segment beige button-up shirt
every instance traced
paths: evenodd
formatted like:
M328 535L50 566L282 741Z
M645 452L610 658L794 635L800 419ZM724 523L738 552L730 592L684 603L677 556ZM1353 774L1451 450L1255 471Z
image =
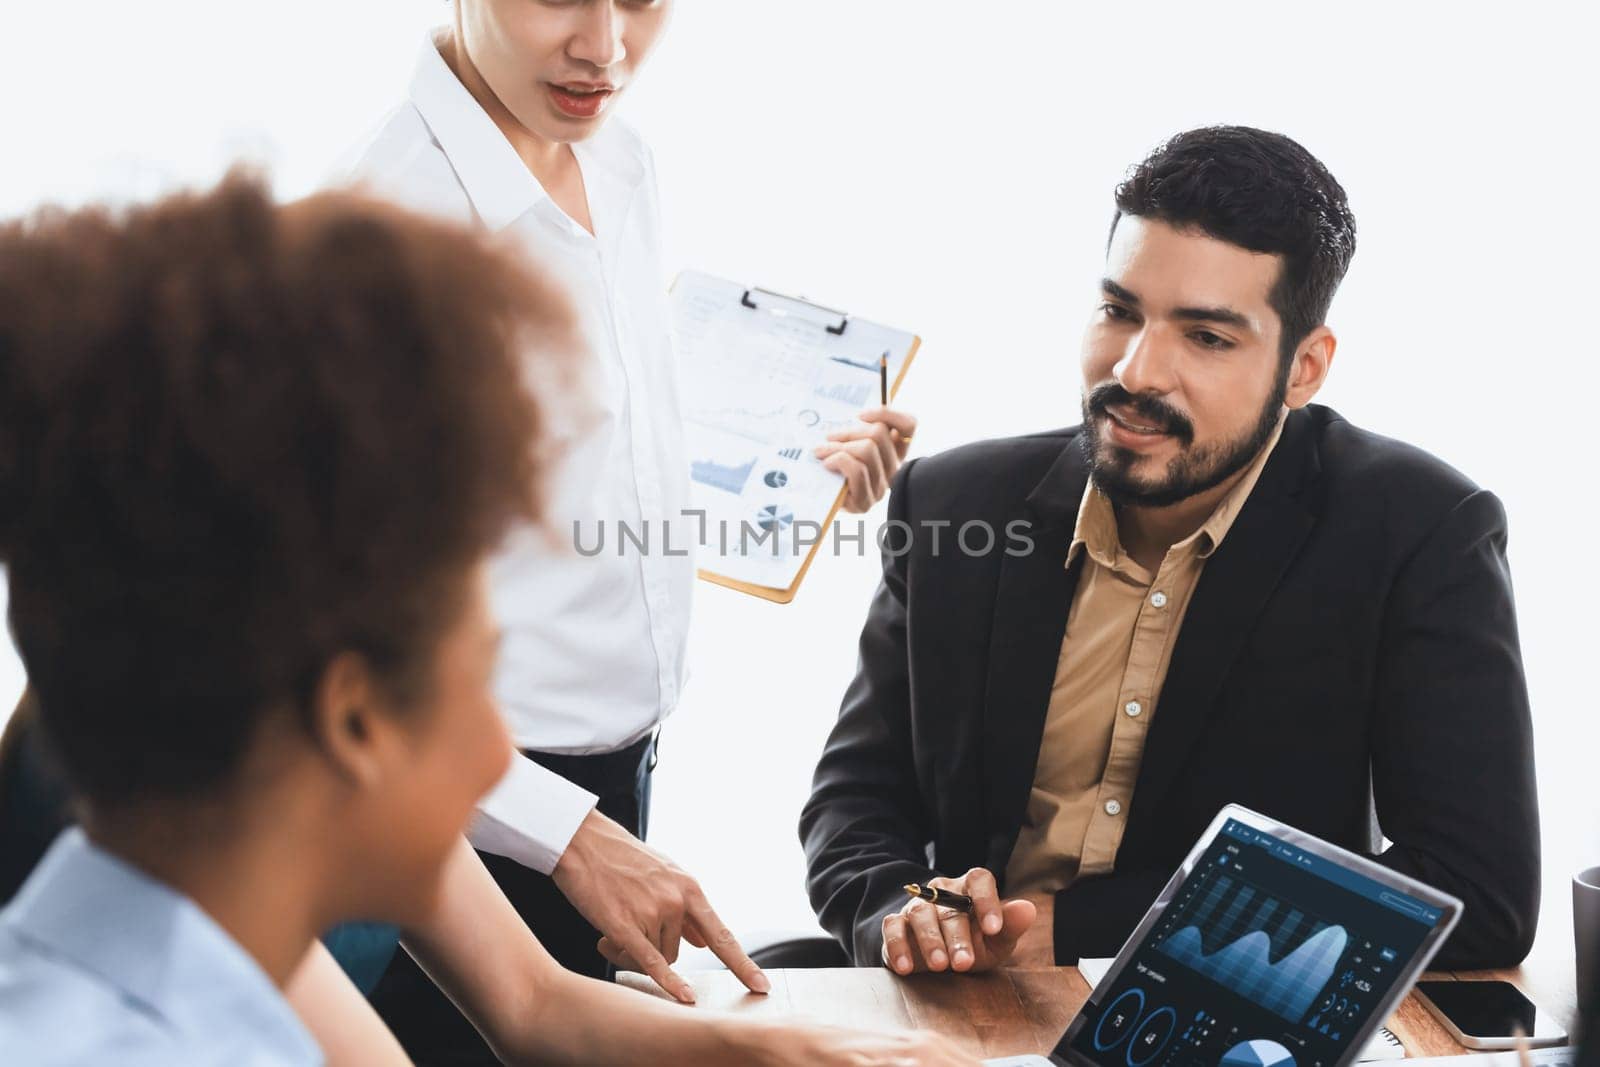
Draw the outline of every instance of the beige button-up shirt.
M1052 690L1030 797L1006 875L1007 895L1059 891L1079 877L1110 873L1121 841L1147 737L1183 619L1206 560L1221 543L1251 493L1281 433L1280 429L1196 533L1171 547L1153 574L1129 557L1121 548L1115 512L1108 499L1090 484L1081 503L1066 563L1070 567L1080 553L1087 554L1071 605Z

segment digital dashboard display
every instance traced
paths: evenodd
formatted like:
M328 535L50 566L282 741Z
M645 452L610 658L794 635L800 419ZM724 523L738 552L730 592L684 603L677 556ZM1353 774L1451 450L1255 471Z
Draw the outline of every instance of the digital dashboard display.
M1228 820L1120 973L1085 1012L1087 1019L1069 1045L1075 1053L1105 1067L1331 1067L1341 1056L1444 914L1437 908L1238 821Z

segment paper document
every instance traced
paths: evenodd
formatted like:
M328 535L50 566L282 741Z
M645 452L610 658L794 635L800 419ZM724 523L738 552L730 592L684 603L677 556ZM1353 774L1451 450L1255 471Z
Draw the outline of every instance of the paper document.
M691 500L699 517L699 563L703 578L773 591L769 599L788 599L817 546L832 541L827 528L845 480L823 468L812 452L833 431L859 424L858 413L880 402L880 358L887 357L888 381L895 386L918 346L915 335L699 273L685 272L672 288L672 307L691 480Z

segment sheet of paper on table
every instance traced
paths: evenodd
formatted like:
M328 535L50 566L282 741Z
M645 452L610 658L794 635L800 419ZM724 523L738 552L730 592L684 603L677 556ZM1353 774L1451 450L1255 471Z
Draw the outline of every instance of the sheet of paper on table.
M1521 1067L1523 1061L1517 1051L1468 1053L1464 1055L1417 1058L1408 1061L1408 1067ZM1578 1049L1571 1047L1555 1047L1528 1050L1527 1067L1574 1067L1578 1058Z

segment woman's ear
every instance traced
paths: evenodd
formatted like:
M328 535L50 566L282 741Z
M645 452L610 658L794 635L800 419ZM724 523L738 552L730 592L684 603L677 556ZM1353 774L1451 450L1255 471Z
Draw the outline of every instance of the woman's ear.
M380 706L380 691L366 658L354 652L343 652L328 663L314 692L310 717L313 740L336 773L356 787L374 786L382 778L387 735L395 726Z

